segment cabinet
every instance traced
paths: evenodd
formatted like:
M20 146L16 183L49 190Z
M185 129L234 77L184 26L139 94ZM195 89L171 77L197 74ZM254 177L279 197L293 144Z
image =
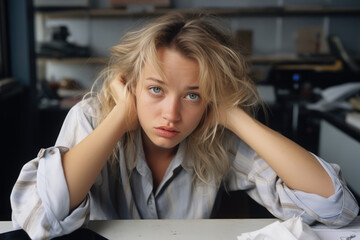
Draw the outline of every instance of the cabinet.
M359 197L360 195L359 175L360 163L360 130L356 129L352 130L358 136L357 138L353 137L332 124L325 120L322 120L320 127L320 135L319 156L325 159L329 162L338 164L341 168L343 177L344 176L347 183L351 188L354 193Z

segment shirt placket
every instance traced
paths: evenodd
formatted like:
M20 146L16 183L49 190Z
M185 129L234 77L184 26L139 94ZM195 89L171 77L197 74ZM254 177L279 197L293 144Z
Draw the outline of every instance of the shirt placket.
M143 188L145 201L144 203L146 210L146 215L142 216L145 218L153 219L157 219L158 215L156 207L155 197L153 193L153 184L152 175L150 169L144 164L143 164L140 169L141 181L143 182L144 190Z

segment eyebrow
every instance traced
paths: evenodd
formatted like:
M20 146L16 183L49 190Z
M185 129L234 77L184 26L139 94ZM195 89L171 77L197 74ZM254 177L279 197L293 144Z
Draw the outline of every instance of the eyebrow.
M151 77L149 77L144 80L146 80L153 81L159 83L161 85L165 85L167 84L163 81L162 80ZM189 90L197 90L200 88L197 86L190 86L186 88Z

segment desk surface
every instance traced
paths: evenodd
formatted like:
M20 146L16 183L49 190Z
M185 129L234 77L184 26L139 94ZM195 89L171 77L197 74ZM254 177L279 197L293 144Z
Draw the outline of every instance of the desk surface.
M144 239L167 240L177 240L181 239L192 240L211 240L234 239L242 233L254 231L264 227L278 220L276 219L213 219L209 220L118 220L96 221L90 221L89 228L108 239L120 239L135 240ZM356 236L356 238L348 238L353 240L360 239L360 215L354 221L347 226L339 229L331 229L321 224L312 227L322 240L334 240L343 239L342 236ZM0 233L11 231L13 230L11 221L0 221Z
M125 239L129 240L138 239L154 239L159 240L182 239L213 240L234 239L242 233L257 230L277 220L275 219L223 219L219 220L213 219L207 220L121 220L99 221L90 221L89 228L103 236L109 239ZM11 221L6 221L4 222L0 222L0 233L13 230Z

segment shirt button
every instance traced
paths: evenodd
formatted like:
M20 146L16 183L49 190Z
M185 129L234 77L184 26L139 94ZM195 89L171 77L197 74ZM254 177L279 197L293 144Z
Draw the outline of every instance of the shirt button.
M52 156L55 152L54 151L54 150L51 149L49 152Z
M147 203L149 205L151 205L152 204L152 200L150 198Z

